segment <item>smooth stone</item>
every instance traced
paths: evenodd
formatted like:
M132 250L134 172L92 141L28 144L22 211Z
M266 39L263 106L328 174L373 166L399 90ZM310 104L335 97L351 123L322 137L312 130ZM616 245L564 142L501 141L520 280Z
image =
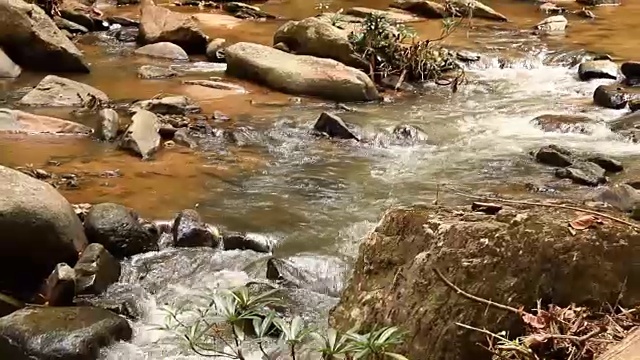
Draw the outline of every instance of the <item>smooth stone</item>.
M622 64L620 70L623 75L628 79L640 79L640 62L633 61L629 61Z
M160 42L156 43L143 46L135 50L135 54L147 56L152 57L163 58L175 60L188 60L189 58L186 52L179 46L169 42Z
M54 75L47 75L35 88L24 96L19 102L21 105L36 106L61 107L78 107L84 105L83 102L88 101L93 97L97 98L99 101L108 102L109 99L105 93L91 86L75 81Z
M120 146L123 149L130 150L141 156L143 160L150 159L153 154L160 148L160 142L161 138L158 132L160 126L157 117L154 113L142 109L138 109L132 118L132 123L127 129L121 141Z
M630 98L629 94L626 93L622 87L615 85L602 85L598 86L594 92L593 98L595 104L606 108L617 109L621 109L625 108Z
M583 81L587 81L593 79L617 79L618 73L618 65L610 60L594 60L581 63L578 70L579 78Z

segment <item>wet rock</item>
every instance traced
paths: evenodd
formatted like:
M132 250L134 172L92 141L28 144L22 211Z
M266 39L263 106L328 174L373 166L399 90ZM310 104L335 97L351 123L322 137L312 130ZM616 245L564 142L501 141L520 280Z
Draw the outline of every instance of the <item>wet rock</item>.
M153 0L144 0L141 5L140 28L140 41L144 44L163 42L170 42L179 46L188 53L197 53L201 54L205 53L206 47L209 39L199 28L198 22L192 17L185 14L173 12L163 7L156 6Z
M139 320L146 312L145 306L144 302L150 300L148 294L138 285L123 283L115 283L103 293L98 296L92 295L81 295L75 298L77 306L89 306L107 310L132 320Z
M0 132L22 133L33 134L64 134L87 135L92 133L93 129L81 124L61 119L28 113L18 110L0 109Z
M177 216L172 227L172 232L174 239L174 243L176 247L213 247L217 246L219 239L214 238L213 234L208 229L206 225L201 218L197 211L190 209L182 210Z
M592 196L592 200L608 204L617 209L624 212L628 212L640 206L640 195L636 189L629 185L625 184L618 184L600 189Z
M568 24L568 20L562 15L555 15L557 16L552 16L545 19L538 23L534 28L538 33L545 34L551 34L560 33L564 32Z
M509 21L507 17L488 6L479 1L475 0L454 0L448 3L456 9L456 14L463 16L472 16L478 18L482 18L490 20L500 21L504 22Z
M68 20L61 17L54 17L53 20L57 27L62 30L65 30L72 34L85 34L90 31L85 27Z
M110 99L101 91L88 85L68 79L54 75L47 75L35 88L24 96L20 101L21 105L36 106L71 107L82 106L84 102L89 100L93 97L101 101L107 102Z
M603 107L615 109L623 109L627 104L630 98L629 94L625 92L623 88L618 85L614 84L612 85L602 85L598 86L594 92L593 98L595 104Z
M420 18L416 17L412 13L408 11L394 10L381 10L363 7L353 7L345 11L345 14L348 15L363 19L369 16L376 15L385 17L397 24L411 22L420 21Z
M243 94L247 92L244 87L227 82L210 80L185 80L182 84L189 85L194 85L206 87L219 90L224 90L241 94Z
M120 143L120 148L133 151L135 153L141 156L143 160L147 160L159 149L160 145L159 124L156 115L148 111L139 109L132 118L132 123L127 129Z
M586 160L596 164L602 168L607 172L616 173L620 172L624 170L623 164L619 161L609 157L602 155L597 155L590 157Z
M356 69L348 67L333 60L317 58L309 56L291 55L272 48L261 45L241 42L226 48L225 53L228 65L227 72L232 75L249 79L290 94L316 96L337 101L363 101L376 100L380 98L375 86L366 74Z
M123 258L150 251L154 251L158 249L157 240L157 234L155 236L144 228L138 220L138 215L132 210L121 205L108 203L94 205L87 215L84 224L85 232L90 243L97 243L102 244L107 251L117 258Z
M639 79L640 79L640 62L629 61L622 64L620 69L621 73L625 76L625 78L634 80Z
M561 179L570 179L575 183L580 185L597 186L606 182L605 174L605 170L596 164L591 162L579 161L581 162L575 162L571 165L569 167L556 169L555 176Z
M400 76L396 75L388 75L380 80L380 85L386 88L390 89L403 91L408 92L412 92L416 91L416 87L412 84L403 80L400 84Z
M0 319L0 357L5 359L20 360L38 359L45 360L65 359L74 360L94 360L99 357L100 349L120 340L130 340L133 331L126 320L106 310L89 307L35 307L20 310Z
M160 67L151 65L143 65L138 69L137 74L139 78L144 79L161 79L175 77L179 75L179 73L169 68Z
M46 281L44 296L49 306L72 306L75 295L76 277L75 270L65 263L59 263L56 267Z
M461 61L469 63L478 61L482 58L480 54L465 50L461 50L456 52L456 58Z
M343 289L349 267L345 262L338 258L329 256L309 255L298 255L283 259L275 258L270 258L267 263L267 279L281 282L286 286L297 287L307 289L321 294L325 294L331 296L338 296Z
M635 112L639 110L640 110L640 99L633 99L628 102L628 106L631 112Z
M580 64L578 71L579 77L581 81L587 81L593 79L617 79L618 73L618 68L617 64L609 60L595 60L593 61L588 61Z
M143 46L135 50L135 54L148 56L151 57L163 58L175 60L188 60L189 58L186 52L179 46L169 42L160 42L156 43Z
M121 266L118 260L113 257L104 247L101 243L91 243L87 247L80 256L80 258L74 267L76 275L76 294L100 294L107 290L110 285L116 283L119 279L121 272Z
M347 140L354 139L358 141L360 140L359 138L351 129L341 118L334 114L323 112L320 116L316 122L313 129L332 138L346 139Z
M99 110L99 114L100 120L98 124L98 131L97 129L98 138L102 140L109 141L114 140L117 136L119 128L119 117L118 113L114 110L109 108Z
M120 16L111 16L107 18L107 22L114 24L118 24L124 27L136 27L136 28L140 25L139 21L131 19L126 17Z
M564 306L580 304L596 311L605 303L618 301L620 285L626 288L621 303L638 303L640 299L640 283L626 289L627 278L635 273L640 249L636 247L640 242L638 231L623 224L608 222L592 229L571 234L566 225L577 216L571 210L534 208L499 212L499 216L481 215L469 218L457 208L414 206L387 210L376 228L362 242L352 276L330 318L330 324L344 331L358 325L364 327L400 324L407 333L405 341L394 350L412 359L424 359L424 353L437 360L487 359L492 356L476 344L486 342L486 335L472 331L461 331L454 323L469 324L496 333L504 330L510 334L520 334L524 329L522 318L516 314L508 315L501 309L490 308L470 301L453 291L438 278L433 269L439 269L449 281L473 295L499 303L531 310L542 297L544 302Z
M394 8L405 10L425 18L433 18L437 19L451 16L445 6L439 3L431 1L423 0L395 0L390 6Z
M356 54L348 37L348 32L332 25L328 22L317 18L308 18L298 21L290 21L281 26L276 32L272 43L277 44L282 43L288 48L291 53L299 55L308 55L317 57L333 59L351 67L360 68L366 68L367 64Z
M577 0L577 3L589 6L595 6L614 5L618 5L620 4L620 0Z
M17 78L21 73L21 68L16 64L3 52L0 47L0 78Z
M71 72L80 72L85 73L89 72L89 68L82 54L70 40L58 29L53 21L47 16L43 10L34 4L29 4L20 0L8 0L0 3L0 46L13 61L25 68L44 71Z
M592 119L586 116L578 115L566 115L546 114L537 117L531 120L530 123L535 126L546 132L573 133L579 133L586 134L591 133L591 125L594 121Z
M223 250L251 250L256 252L267 253L272 252L274 244L272 239L263 235L254 233L231 233L223 235Z
M0 215L0 231L3 235L0 244L0 272L12 275L0 277L0 290L8 291L27 301L39 288L42 283L58 263L75 264L78 252L85 248L87 243L80 221L67 201L50 185L15 170L0 166Z
M535 152L534 156L537 161L543 164L558 167L565 167L569 166L573 164L572 155L570 151L559 146L555 145L549 145L543 147L536 152Z
M117 0L117 5L119 6L136 5L140 4L140 0Z
M192 149L198 148L197 147L197 142L188 134L188 130L185 128L180 128L175 131L172 137L172 139L176 144L188 147Z
M632 113L625 115L610 122L609 125L610 129L614 132L619 133L626 135L633 135L636 131L640 130L640 112L632 112Z
M393 129L392 133L396 140L405 143L409 143L413 144L427 141L428 136L423 130L416 126L412 125L403 124L397 126Z
M218 62L224 61L224 55L223 50L226 43L226 40L222 38L216 38L212 40L207 46L206 51L206 56L209 61Z
M222 5L222 9L227 12L238 18L245 19L275 19L276 17L266 12L255 6L250 5L240 2L224 2Z
M115 38L119 41L130 43L136 42L139 36L139 30L136 28L126 28L122 27L124 28L117 29L114 34Z
M134 112L138 109L146 110L156 114L169 115L184 115L192 113L196 113L200 111L200 107L195 104L191 99L185 96L168 96L163 98L140 101L133 104L132 109Z
M82 26L86 28L90 31L99 31L108 29L108 25L98 16L93 8L82 3L72 0L65 0L60 3L59 8L60 16L65 19Z

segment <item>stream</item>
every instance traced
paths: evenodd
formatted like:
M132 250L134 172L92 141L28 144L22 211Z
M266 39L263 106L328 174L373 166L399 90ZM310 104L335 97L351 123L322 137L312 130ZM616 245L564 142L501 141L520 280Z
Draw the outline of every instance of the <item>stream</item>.
M640 4L629 1L622 6L597 8L595 21L570 18L566 36L541 38L526 31L545 16L531 2L511 0L485 2L513 20L499 25L478 20L471 29L460 29L444 43L481 53L482 60L466 67L467 83L453 94L448 87L432 85L421 95L390 96L384 104L348 104L353 111L339 110L334 104L306 98L296 98L231 78L226 79L246 87L248 94L235 95L199 90L181 84L181 80L224 76L224 67L203 64L197 57L191 63L171 64L190 71L178 79L140 80L134 75L139 65L168 63L131 56L133 45L124 45L105 34L89 34L78 43L91 63L92 74L68 76L103 90L112 99L146 99L160 93L189 95L209 114L219 110L233 119L219 125L234 130L239 141L234 145L204 141L196 151L185 148L162 149L153 161L145 162L119 151L112 145L85 138L11 135L0 137L0 164L11 166L30 164L52 171L86 174L79 189L61 191L73 203L117 202L132 207L145 218L170 219L182 208L196 208L205 221L228 230L258 233L277 243L273 256L333 256L350 265L356 256L360 239L373 228L383 211L391 206L438 202L464 204L469 202L441 188L444 183L472 193L498 193L516 197L548 196L584 200L593 189L557 182L552 169L534 162L528 152L553 142L582 153L602 152L624 162L627 171L613 177L611 183L636 178L640 162L640 146L623 139L607 129L606 123L627 112L594 107L592 97L595 88L612 80L578 81L577 66L570 66L565 58L582 50L606 52L616 60L637 60ZM133 342L117 344L103 352L103 360L196 359L175 336L154 328L164 322L163 306L175 307L217 288L227 288L263 279L267 255L244 251L218 252L188 249L166 249L137 256L124 262L123 275L109 293L127 292L132 295L142 316L134 325ZM390 130L402 123L420 127L429 135L426 145L355 144L316 138L309 131L322 111L331 111L367 129ZM268 44L282 20L262 22L239 21L207 34L235 41L243 40ZM541 114L584 114L594 119L590 134L544 132L529 122ZM327 312L338 300L325 294L293 291L307 320L326 327ZM260 6L264 10L293 20L317 14L316 4L306 0L274 0ZM14 82L0 81L0 96L10 104L45 75L26 72ZM388 0L341 0L328 3L329 10L359 6L387 9ZM439 21L427 20L412 25L421 37L436 37L440 29ZM100 2L98 6L105 13L137 17L137 6L118 7ZM525 184L551 185L559 191L549 194L531 194ZM42 113L70 119L69 110L36 109ZM117 169L123 176L107 180L94 174ZM60 163L56 168L46 165L51 159ZM348 272L338 274L343 282Z

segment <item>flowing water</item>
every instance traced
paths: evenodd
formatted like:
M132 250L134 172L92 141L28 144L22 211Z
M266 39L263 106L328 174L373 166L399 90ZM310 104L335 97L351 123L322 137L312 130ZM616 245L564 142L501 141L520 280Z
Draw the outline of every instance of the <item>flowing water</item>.
M352 261L361 238L373 227L383 210L393 205L432 202L436 197L447 203L465 201L441 190L440 184L451 184L466 191L508 193L514 196L537 196L525 192L525 183L553 183L552 169L533 163L527 152L553 142L583 152L603 152L624 161L628 170L613 181L636 177L640 146L616 137L605 124L625 111L603 110L592 105L593 89L609 81L579 82L576 69L562 60L562 54L582 49L610 53L616 60L637 60L640 4L626 0L624 6L595 9L597 20L583 20L571 17L567 36L539 38L526 30L544 17L530 1L486 1L513 21L505 24L490 24L478 20L447 39L447 43L483 53L483 60L467 68L468 83L453 95L446 87L432 86L419 96L392 96L383 104L356 104L351 112L341 111L344 119L370 129L388 130L399 124L419 125L429 136L428 144L403 146L385 144L359 145L314 138L309 131L318 115L325 110L337 111L334 104L306 98L298 99L234 79L229 80L247 87L248 94L231 95L180 84L180 80L139 80L134 76L138 65L157 62L131 56L132 48L118 44L105 35L90 35L79 44L92 63L92 75L72 77L104 90L112 99L144 99L160 93L185 94L197 100L207 115L218 109L234 119L220 126L234 129L242 141L234 146L206 142L196 151L178 147L161 151L153 162L143 162L95 140L64 137L13 136L0 138L0 163L13 166L29 164L56 172L72 172L84 175L80 189L62 191L71 202L118 202L132 207L148 218L171 218L179 209L196 207L206 221L230 230L258 232L278 242L274 255L280 257L303 254L328 255ZM134 323L135 335L131 344L119 344L105 352L104 359L197 359L166 333L153 328L164 320L159 307L189 301L211 289L239 285L264 276L265 257L251 252L219 252L167 249L128 260L119 287L135 294L143 317ZM210 36L269 44L273 33L283 21L255 22L224 19L205 28ZM544 132L529 123L536 115L549 114L585 114L596 120L590 134L565 134ZM317 14L316 4L306 0L272 0L261 8L286 18L298 19ZM326 295L298 293L306 318L325 324L327 311L337 300ZM25 74L14 83L0 83L0 88L9 102L41 79L44 74ZM193 70L187 78L199 79L224 75L223 69L197 64L172 64ZM359 5L384 9L389 1L346 0L328 3L330 11ZM436 37L441 27L436 20L411 24L421 37ZM581 199L591 190L561 183L557 196ZM101 3L104 12L137 16L137 7L117 8ZM123 177L103 178L100 173L118 168ZM68 111L53 111L54 115L70 118ZM56 167L45 166L50 159L61 163Z

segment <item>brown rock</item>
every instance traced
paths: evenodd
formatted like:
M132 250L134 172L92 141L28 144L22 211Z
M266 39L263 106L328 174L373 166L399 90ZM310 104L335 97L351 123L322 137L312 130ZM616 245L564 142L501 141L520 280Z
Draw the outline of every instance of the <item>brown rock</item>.
M575 133L580 133L587 134L591 132L589 124L594 123L592 119L586 116L576 115L564 115L546 114L534 118L530 123L546 132Z
M450 15L445 6L439 3L431 1L423 0L396 0L389 6L396 8L406 10L420 16L427 18L444 18L450 16Z

